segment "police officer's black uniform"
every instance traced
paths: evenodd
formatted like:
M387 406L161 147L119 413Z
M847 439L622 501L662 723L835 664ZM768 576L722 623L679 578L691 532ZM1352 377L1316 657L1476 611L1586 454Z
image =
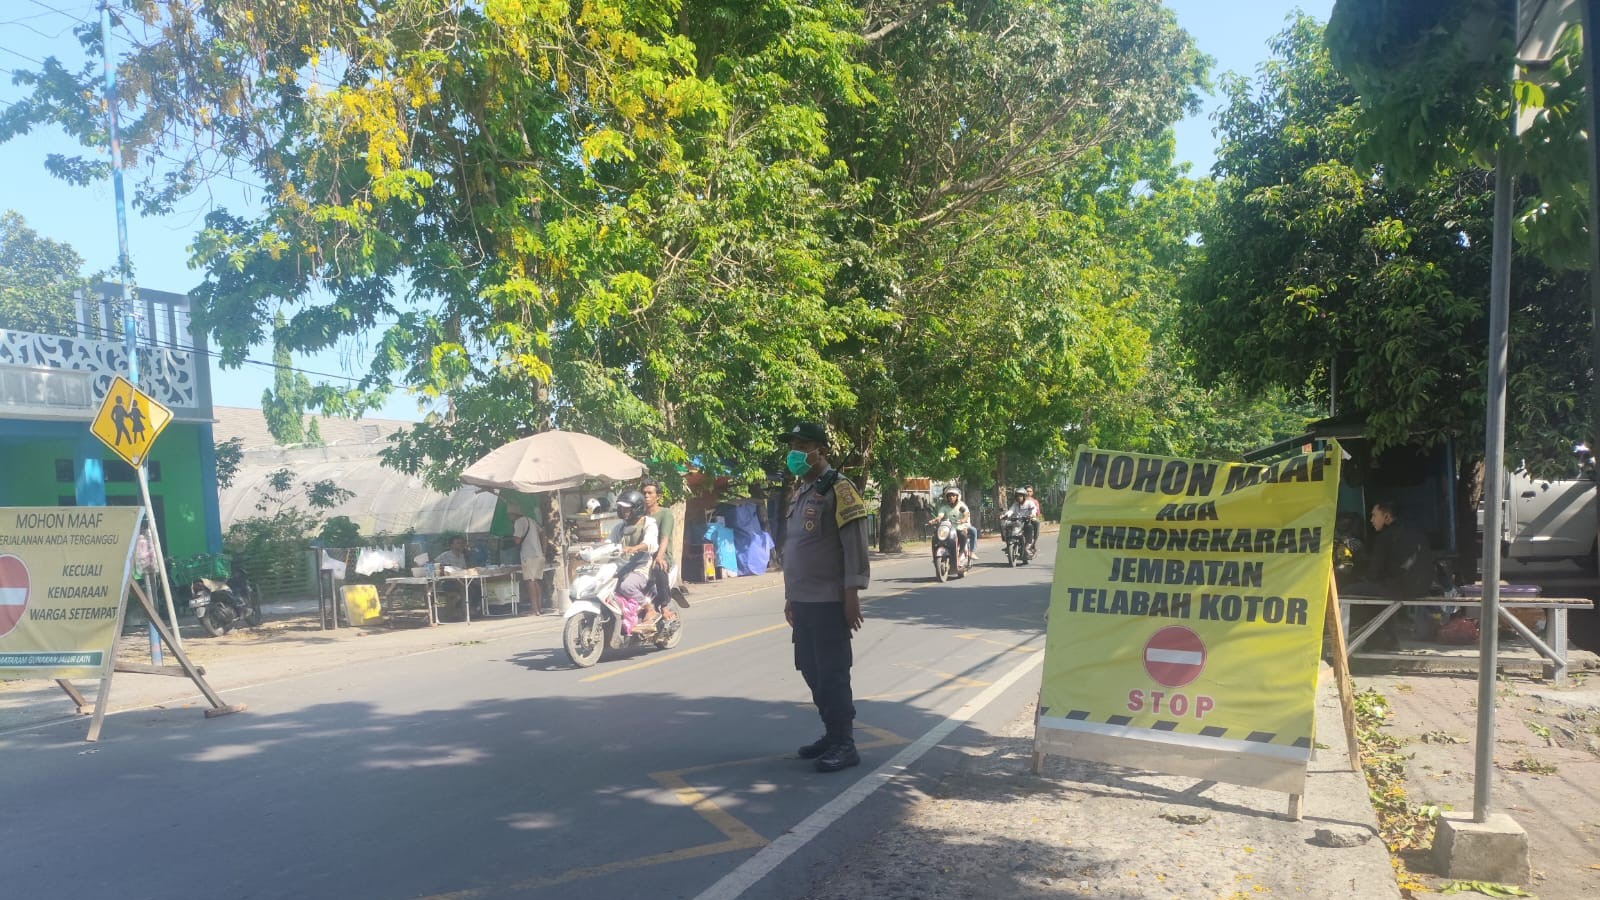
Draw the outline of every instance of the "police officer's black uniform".
M853 657L851 647L852 629L845 617L844 588L866 589L870 578L866 529L866 505L853 485L829 467L816 479L798 484L790 500L785 525L783 567L786 599L792 615L796 668L803 674L826 730L824 737L800 750L802 758L817 758L819 770L832 771L858 763L853 740L854 709L850 673Z

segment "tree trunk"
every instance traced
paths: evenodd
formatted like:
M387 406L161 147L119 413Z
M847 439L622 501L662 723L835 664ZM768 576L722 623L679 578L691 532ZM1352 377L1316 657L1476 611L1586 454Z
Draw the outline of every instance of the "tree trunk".
M880 498L879 523L879 550L885 553L900 552L902 548L902 536L900 528L899 503L900 481L897 473L887 473L879 480Z
M1460 461L1456 484L1456 508L1455 527L1456 551L1453 570L1459 583L1469 583L1477 580L1481 548L1478 542L1478 526L1477 511L1479 503L1483 500L1483 493L1485 469L1481 458L1465 458ZM1485 540L1498 538L1485 535Z
M1008 506L1005 493L1007 489L1007 462L1005 450L1001 450L998 455L998 466L995 474L994 499L998 509L1004 511Z

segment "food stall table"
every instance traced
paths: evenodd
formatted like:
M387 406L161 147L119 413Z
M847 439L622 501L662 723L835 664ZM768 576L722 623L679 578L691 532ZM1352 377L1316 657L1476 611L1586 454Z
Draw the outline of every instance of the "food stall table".
M384 582L385 598L394 587L401 586L421 586L424 590L429 626L439 625L436 608L435 579L424 576L402 576L389 578Z
M440 624L437 612L439 583L444 582L459 582L461 586L465 624L471 624L470 584L476 583L479 588L479 600L482 611L479 618L490 618L488 593L484 588L489 581L499 578L509 578L513 580L520 576L520 567L501 565L436 573L432 576L410 576L387 579L386 585L408 585L424 587L427 598L429 625ZM512 613L502 615L514 615L518 603L512 603Z
M440 575L441 579L461 580L464 594L470 593L469 584L476 582L479 587L479 598L482 618L514 616L521 601L517 585L521 575L521 567L517 565L499 565L474 568L455 573ZM514 598L510 604L510 613L490 614L490 596L487 588L488 582L503 578L511 580ZM467 620L470 625L470 610L467 610Z

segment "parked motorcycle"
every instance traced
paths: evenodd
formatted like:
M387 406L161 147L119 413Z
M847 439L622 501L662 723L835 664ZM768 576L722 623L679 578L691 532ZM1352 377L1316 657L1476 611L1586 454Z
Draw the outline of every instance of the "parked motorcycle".
M619 545L607 543L578 553L584 564L578 567L569 590L569 607L564 615L563 644L567 654L574 665L581 668L591 667L601 659L604 651L652 645L664 651L675 647L681 639L683 619L681 613L671 621L658 620L635 626L628 634L623 634L624 613L615 592L623 566ZM688 606L682 588L672 587L671 599L680 609ZM647 594L647 602L654 598Z
M936 578L940 583L950 579L964 576L971 566L970 548L966 550L961 550L958 527L947 521L940 521L932 541L932 554Z
M1008 562L1012 567L1031 561L1035 551L1029 540L1028 521L1022 518L1008 515L1001 519L1001 534Z
M224 579L212 577L196 576L189 583L190 598L189 607L202 629L210 636L217 637L230 631L241 622L252 628L259 627L263 620L258 591L250 581L242 566L234 566Z

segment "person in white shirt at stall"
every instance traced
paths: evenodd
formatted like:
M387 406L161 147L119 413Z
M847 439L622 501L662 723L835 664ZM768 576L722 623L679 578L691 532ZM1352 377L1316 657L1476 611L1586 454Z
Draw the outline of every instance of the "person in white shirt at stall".
M538 522L531 516L525 515L519 505L510 504L507 509L515 518L512 537L513 543L517 546L525 599L533 616L543 615L542 602L542 578L546 566L543 537Z
M468 544L466 536L457 534L450 537L448 549L437 556L433 561L437 565L439 573L445 575L454 574L471 567L468 561ZM455 603L460 602L463 595L461 590L463 582L452 579L444 579L439 582L438 589L445 603L453 609ZM466 599L474 603L478 602L481 596L481 586L475 582L467 583Z

